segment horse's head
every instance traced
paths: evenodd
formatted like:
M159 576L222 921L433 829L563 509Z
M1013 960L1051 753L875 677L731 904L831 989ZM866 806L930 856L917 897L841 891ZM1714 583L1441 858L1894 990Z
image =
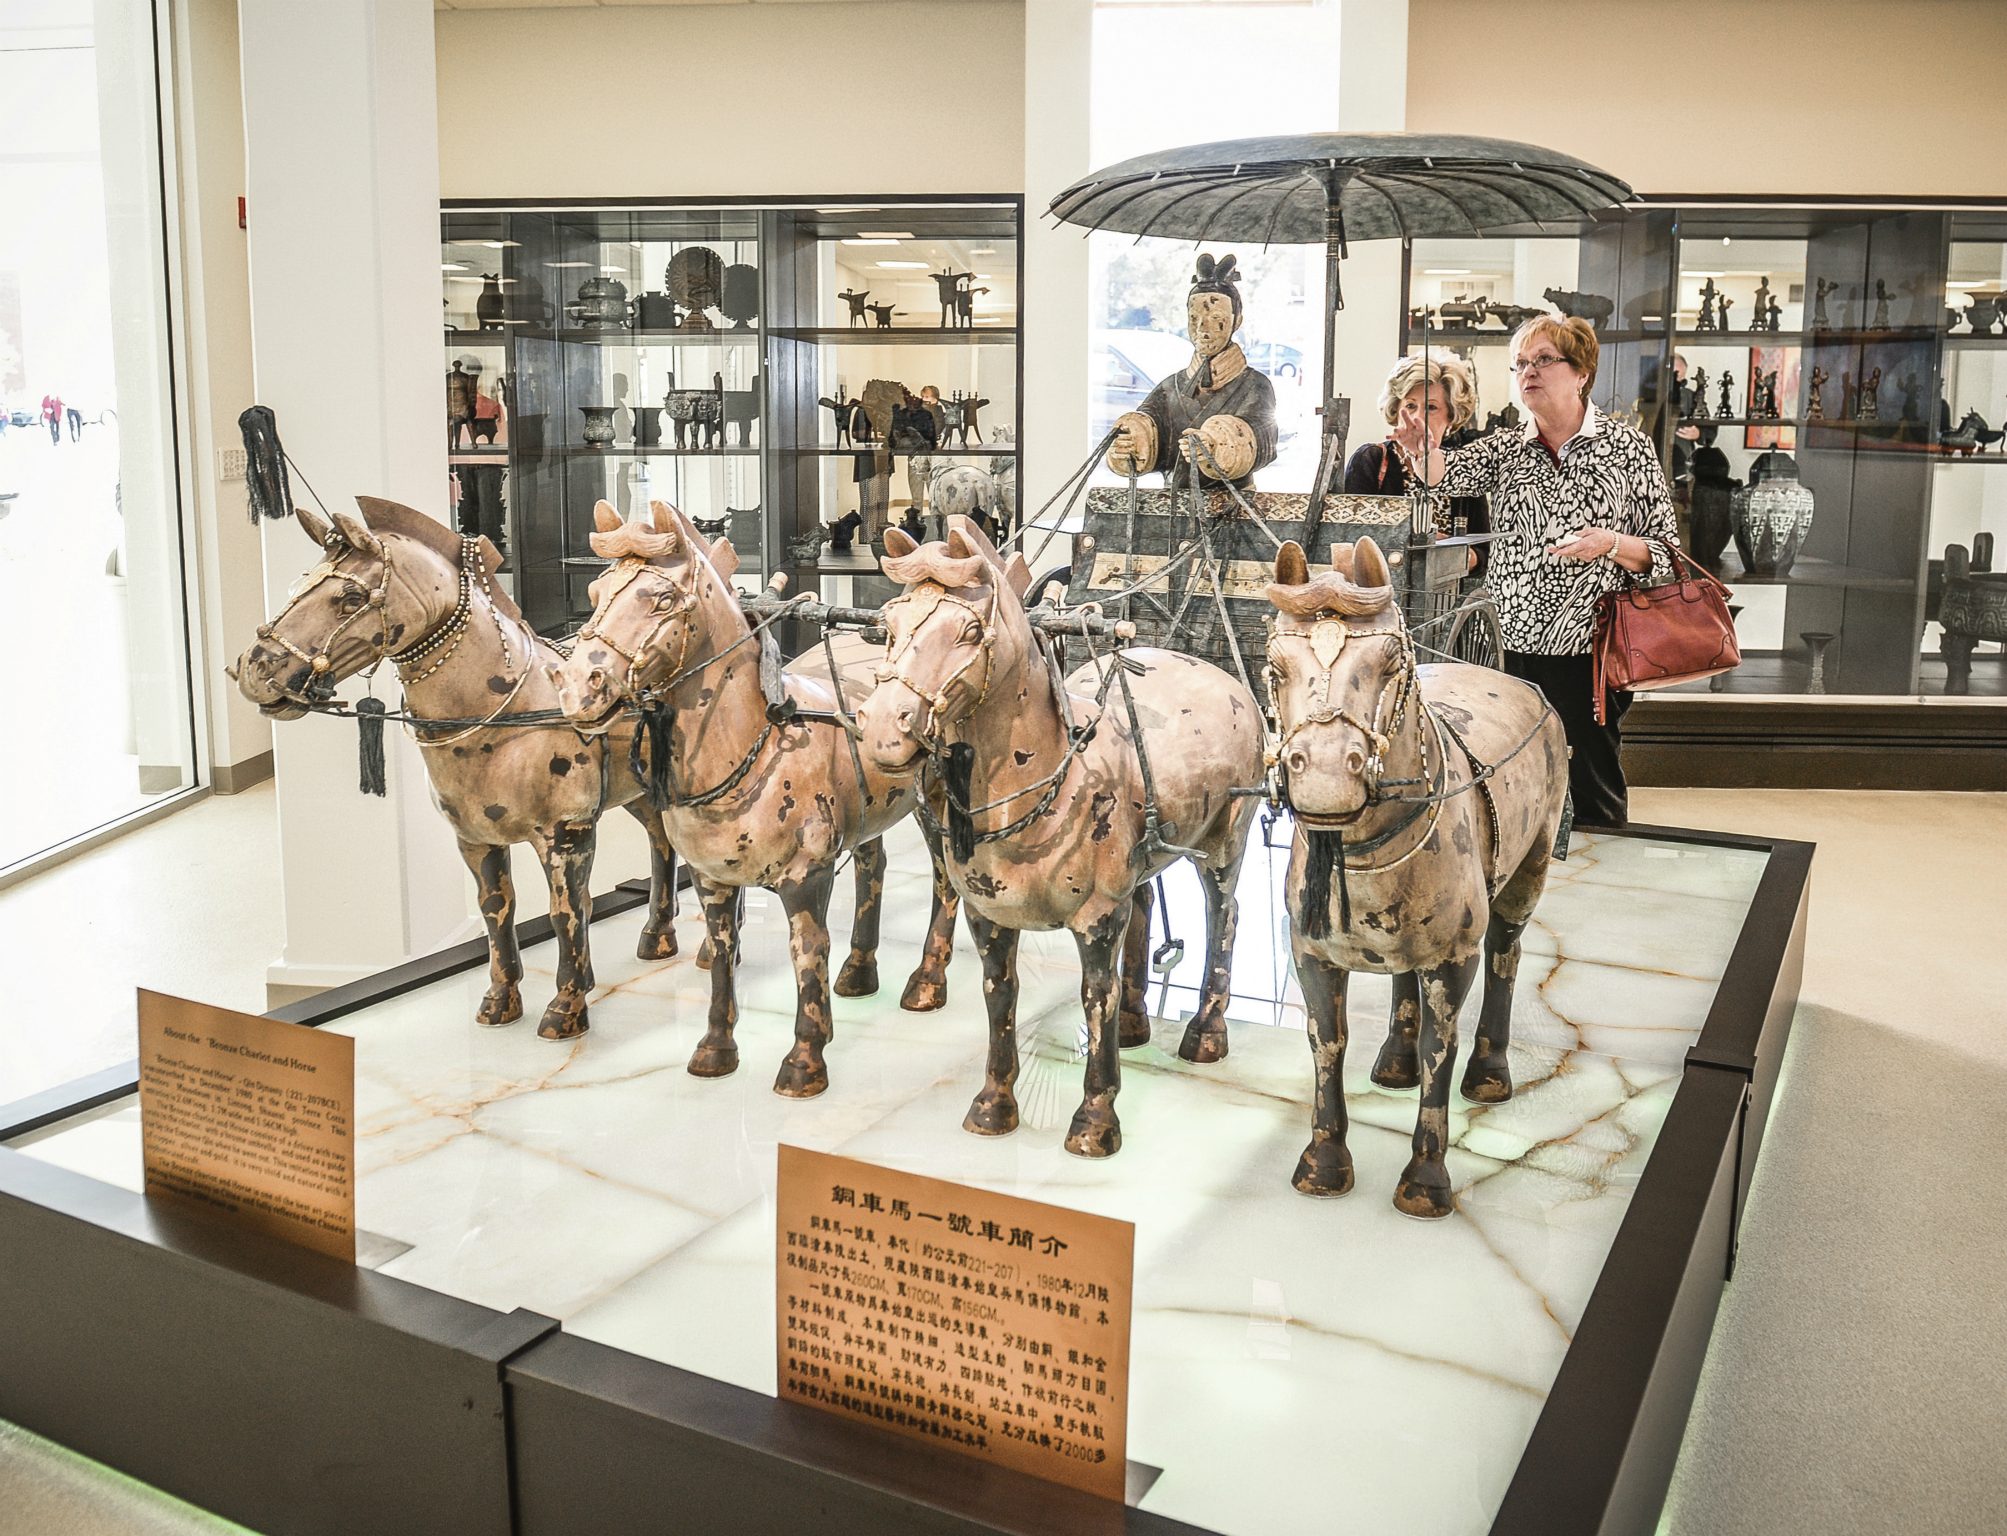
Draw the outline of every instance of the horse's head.
M330 522L303 508L295 511L301 527L322 548L323 558L294 584L284 609L258 631L258 638L228 671L245 697L274 719L297 718L313 704L330 699L337 684L391 656L417 660L427 640L464 619L461 539L441 523L412 509L374 498L358 497L359 515L337 511ZM484 538L478 547L482 568L491 571L501 564L499 552Z
M1025 662L1032 636L1021 602L1031 578L1021 555L1005 560L969 517L949 517L947 540L920 545L897 528L886 531L882 570L907 590L883 607L888 644L877 687L858 712L864 754L882 771L895 774L917 770L922 755L957 736L981 703Z
M1394 597L1388 564L1371 538L1333 549L1333 569L1310 579L1304 551L1293 542L1283 545L1267 595L1276 607L1267 653L1267 676L1272 709L1280 735L1276 758L1290 806L1308 827L1343 825L1355 819L1374 799L1385 754L1417 687L1412 647Z
M577 727L605 729L620 705L677 679L689 664L705 659L697 639L706 622L699 610L706 596L726 591L725 580L737 567L737 557L727 540L710 546L681 512L666 503L654 502L647 522L625 523L613 507L601 500L596 506L591 548L612 564L588 589L596 607L564 664L551 668L561 706Z

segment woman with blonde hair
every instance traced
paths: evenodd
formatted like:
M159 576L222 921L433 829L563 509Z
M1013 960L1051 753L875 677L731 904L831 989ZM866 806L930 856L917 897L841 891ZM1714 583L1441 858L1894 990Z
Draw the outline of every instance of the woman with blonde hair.
M1342 490L1355 494L1404 495L1413 481L1414 460L1408 443L1420 441L1425 419L1433 424L1433 442L1466 431L1474 418L1477 398L1471 365L1452 353L1432 352L1397 358L1384 383L1377 401L1392 432L1381 440L1362 444L1347 461ZM1437 532L1445 534L1477 534L1491 531L1487 508L1483 496L1459 496L1447 501L1439 515ZM1483 545L1472 551L1471 570L1483 571Z
M1657 452L1643 432L1599 413L1590 398L1600 347L1588 321L1544 315L1527 322L1512 336L1511 368L1529 420L1520 428L1496 431L1445 454L1439 422L1431 415L1396 425L1395 440L1425 484L1452 495L1489 494L1497 541L1492 547L1489 583L1502 621L1507 671L1539 686L1562 721L1571 750L1570 781L1576 819L1584 826L1622 826L1627 818L1627 791L1621 761L1620 723L1632 699L1628 692L1612 693L1603 722L1596 719L1591 658L1599 598L1631 584L1657 586L1675 579L1670 550L1678 541L1670 494Z

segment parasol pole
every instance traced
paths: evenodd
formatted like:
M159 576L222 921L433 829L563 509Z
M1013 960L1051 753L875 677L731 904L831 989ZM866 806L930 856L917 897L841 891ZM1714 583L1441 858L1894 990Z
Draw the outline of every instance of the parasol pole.
M1323 355L1320 456L1305 516L1305 549L1312 549L1321 524L1326 495L1342 469L1349 428L1349 402L1336 395L1335 317L1344 308L1340 264L1347 251L1342 206L1344 178L1333 163L1326 170L1325 302L1322 319Z

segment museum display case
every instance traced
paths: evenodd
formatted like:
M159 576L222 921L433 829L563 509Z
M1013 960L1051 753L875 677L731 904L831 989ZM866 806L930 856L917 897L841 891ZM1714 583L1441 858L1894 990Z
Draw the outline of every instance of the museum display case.
M1357 977L1345 1092L1362 1186L1344 1201L1305 1201L1288 1178L1310 1111L1312 1075L1276 879L1284 848L1249 852L1226 1060L1194 1066L1174 1049L1204 976L1194 948L1152 980L1155 1040L1124 1052L1126 1147L1114 1158L1084 1162L1061 1149L1077 1071L1080 963L1065 935L1025 936L1020 1130L1009 1138L970 1136L960 1124L984 1056L980 967L965 943L952 959L946 1015L907 1015L874 998L837 999L829 1091L809 1101L777 1096L764 1069L793 1033L787 923L773 896L751 892L744 926L743 1069L723 1081L691 1076L683 1061L703 1033L711 983L694 962L701 926L686 902L678 959L633 959L645 893L624 886L599 900L593 1031L569 1044L472 1024L487 972L478 941L281 1012L357 1042L358 1268L138 1195L140 1140L130 1067L0 1111L0 1236L22 1281L17 1326L0 1337L0 1414L257 1526L301 1497L369 1529L395 1516L443 1531L611 1530L676 1517L720 1533L788 1530L806 1501L857 1529L1282 1533L1328 1530L1336 1509L1375 1529L1523 1533L1651 1532L1703 1355L1795 1002L1810 849L1803 845L1642 828L1577 840L1527 934L1510 1103L1451 1101L1449 1162L1459 1209L1433 1225L1405 1219L1385 1199L1414 1127L1414 1098L1367 1079L1390 996L1385 978ZM775 1399L775 1148L787 1143L1136 1222L1127 1509ZM921 951L929 873L910 824L894 836L883 949L888 981ZM525 923L526 995L552 985L550 928ZM1199 884L1181 875L1167 886L1169 931L1199 931ZM1414 1475L1420 1422L1452 1429L1457 1451ZM1299 1427L1336 1413L1345 1431L1306 1461ZM192 1444L186 1425L231 1423L225 1449ZM853 917L847 880L831 917L841 933Z
M1420 345L1419 310L1431 311L1430 337L1475 362L1486 415L1508 409L1507 331L1535 311L1586 313L1605 344L1595 403L1650 431L1665 460L1686 544L1734 588L1744 664L1734 672L1672 691L1772 697L2007 697L2007 674L1992 628L1988 533L1999 532L1990 492L2007 422L2007 390L1995 385L2004 232L1998 216L1925 211L1736 205L1686 208L1640 206L1599 221L1574 240L1412 241L1407 257L1405 347ZM1949 666L1938 621L1951 545L1955 622L1979 629L1969 647L1954 633Z
M979 508L1000 516L1014 503L1019 384L1017 309L1021 199L889 199L824 207L768 204L602 203L563 207L451 204L441 216L451 505L462 532L487 533L505 551L513 593L539 631L558 635L590 612L584 591L602 564L587 548L594 504L604 499L630 518L655 498L679 505L710 537L729 536L742 561L736 582L749 592L784 570L800 586L858 563L858 526L895 520L911 505L928 505L937 474L951 511Z

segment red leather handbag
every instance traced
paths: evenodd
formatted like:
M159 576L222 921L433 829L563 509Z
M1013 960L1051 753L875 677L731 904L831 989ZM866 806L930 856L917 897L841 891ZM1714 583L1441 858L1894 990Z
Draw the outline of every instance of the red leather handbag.
M1691 574L1657 587L1628 586L1599 599L1593 655L1594 710L1597 723L1604 723L1609 691L1650 691L1718 675L1739 666L1741 653L1727 602L1733 593L1676 545L1667 545L1677 574L1683 564Z

